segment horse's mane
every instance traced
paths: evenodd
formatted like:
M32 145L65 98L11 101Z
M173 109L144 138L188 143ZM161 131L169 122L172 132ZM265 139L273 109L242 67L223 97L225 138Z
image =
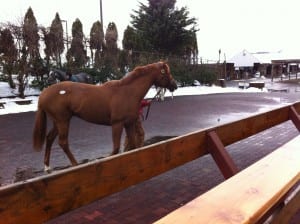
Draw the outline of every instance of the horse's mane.
M134 80L148 74L150 72L154 70L152 69L158 69L158 66L160 62L159 63L155 63L144 66L138 66L132 71L127 74L121 79L120 80L121 84L125 84L130 83Z
M158 62L156 63L150 64L143 66L138 66L133 70L125 75L124 77L119 80L112 80L103 84L104 85L113 87L117 87L121 85L126 85L131 83L135 80L151 73L155 70L159 69L160 70L163 66L164 62Z

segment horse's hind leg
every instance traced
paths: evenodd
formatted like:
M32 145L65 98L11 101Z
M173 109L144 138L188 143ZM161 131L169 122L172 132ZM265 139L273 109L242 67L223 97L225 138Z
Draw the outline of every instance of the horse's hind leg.
M49 132L46 138L46 147L44 161L45 169L44 167L45 172L50 172L51 169L49 165L51 149L53 143L56 137L57 137L58 131L56 126L54 122L53 127Z
M114 155L119 153L120 146L122 133L124 125L122 124L124 123L116 123L118 124L113 124L112 127L112 132L113 146L113 150L111 155Z
M73 166L74 166L78 164L76 160L70 150L68 141L69 125L69 119L66 119L68 120L57 124L59 139L59 144L60 146L64 151L68 157Z
M128 141L127 145L124 147L124 151L129 151L135 148L136 148L137 139L135 138L137 137L136 134L137 134L136 131L137 131L136 128L136 124L137 120L136 122L129 124L131 125L126 125L125 128Z

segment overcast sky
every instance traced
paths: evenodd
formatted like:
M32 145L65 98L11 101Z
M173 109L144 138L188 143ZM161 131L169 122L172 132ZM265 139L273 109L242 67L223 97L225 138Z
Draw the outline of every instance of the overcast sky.
M219 48L222 52L221 60L223 60L225 53L227 60L235 54L245 49L250 52L265 51L269 51L273 52L281 50L296 57L300 58L300 0L197 0L177 0L176 7L187 6L190 16L198 18L198 25L200 30L197 35L199 52L200 56L206 59L217 59ZM75 0L1 0L1 5L0 22L16 22L23 18L29 6L31 6L38 23L49 27L57 11L62 20L67 20L69 30L77 17L81 20L85 34L88 35L92 25L95 21L100 20L99 4L100 0L87 0L83 1ZM120 48L124 30L130 23L130 15L133 9L138 9L139 1L135 0L102 0L103 10L104 28L106 28L108 23L112 21L116 23L119 35L119 46ZM145 4L148 0L139 0Z

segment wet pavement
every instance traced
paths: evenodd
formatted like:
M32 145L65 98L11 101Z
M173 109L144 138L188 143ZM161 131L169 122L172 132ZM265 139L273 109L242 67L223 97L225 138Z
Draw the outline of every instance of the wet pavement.
M150 223L156 220L223 181L223 177L209 155L199 159L145 182L76 210L49 222L54 223ZM278 86L288 88L289 92L234 93L191 96L178 96L173 99L168 98L163 102L153 102L148 119L143 123L146 134L146 140L157 139L185 134L189 132L225 123L298 101L300 101L300 92L297 91L298 85L288 84ZM0 115L0 183L4 185L19 180L43 174L43 152L35 152L32 148L32 132L35 112L28 113L4 115ZM228 149L240 169L244 168L266 155L299 133L290 121L283 124L229 146ZM109 155L112 149L110 127L95 125L73 118L71 123L70 136L70 146L75 158L79 161L84 162ZM55 142L52 152L50 164L55 169L66 167L70 164L66 156Z

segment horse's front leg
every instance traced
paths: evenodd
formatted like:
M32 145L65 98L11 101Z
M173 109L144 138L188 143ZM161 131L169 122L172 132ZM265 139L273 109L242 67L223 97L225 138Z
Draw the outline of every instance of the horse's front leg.
M112 134L113 146L113 150L111 154L112 155L118 154L119 153L121 138L124 125L123 123L116 123L112 125Z

